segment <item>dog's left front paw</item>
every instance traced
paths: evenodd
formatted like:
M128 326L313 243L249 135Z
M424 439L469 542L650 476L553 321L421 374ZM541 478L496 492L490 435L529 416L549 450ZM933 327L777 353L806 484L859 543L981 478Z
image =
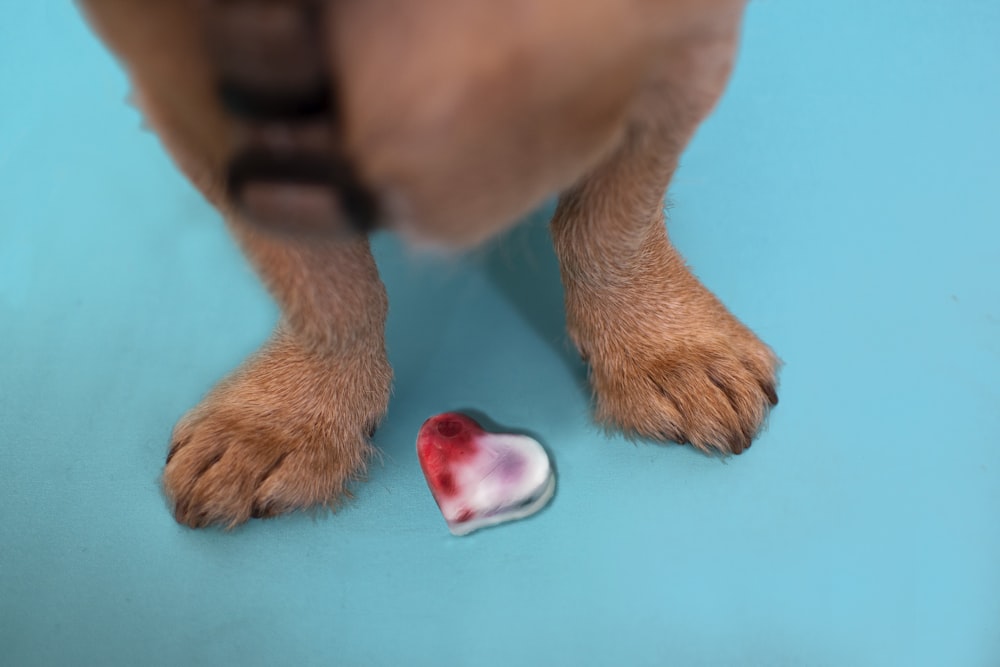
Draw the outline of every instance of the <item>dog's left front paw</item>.
M763 425L771 407L777 404L776 383L777 359L768 347L746 329L728 329L728 331L686 331L678 343L665 341L655 355L635 355L635 349L614 349L591 359L591 380L596 400L595 415L597 420L625 433L652 439L689 443L703 450L737 455L748 449Z
M573 300L569 314L572 336L590 364L590 381L595 395L595 419L627 435L662 441L689 443L702 450L737 455L748 449L765 422L770 408L778 403L776 390L779 361L771 349L739 321L705 288L692 278L679 277L671 281L637 283L615 294Z

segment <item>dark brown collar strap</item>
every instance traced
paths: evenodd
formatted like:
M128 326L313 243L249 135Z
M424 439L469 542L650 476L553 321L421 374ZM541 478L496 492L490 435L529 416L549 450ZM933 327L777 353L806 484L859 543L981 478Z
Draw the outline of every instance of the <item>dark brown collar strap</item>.
M276 230L335 233L346 229L369 232L378 222L378 205L374 194L361 181L350 159L344 154L343 127L336 82L328 71L324 13L328 4L323 0L203 0L207 52L216 69L217 90L221 106L234 120L234 146L227 176L229 198L249 220Z

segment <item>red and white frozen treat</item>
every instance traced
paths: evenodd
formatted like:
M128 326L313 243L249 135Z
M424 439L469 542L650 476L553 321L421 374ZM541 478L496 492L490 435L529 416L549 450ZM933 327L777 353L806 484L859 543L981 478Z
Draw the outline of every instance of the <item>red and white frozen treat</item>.
M454 535L465 535L480 528L526 517L542 509L552 497L555 489L555 477L546 451L536 440L524 435L488 433L476 422L463 414L451 412L438 415L427 420L420 429L417 440L418 459L435 500Z

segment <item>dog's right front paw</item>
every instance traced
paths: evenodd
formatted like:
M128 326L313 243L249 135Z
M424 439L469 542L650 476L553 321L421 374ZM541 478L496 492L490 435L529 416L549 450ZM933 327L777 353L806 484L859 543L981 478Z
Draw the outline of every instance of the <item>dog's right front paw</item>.
M349 483L360 476L374 450L369 440L388 403L391 372L384 358L363 359L363 355L332 360L314 355L286 341L275 341L224 382L176 426L162 481L177 521L195 528L218 524L230 528L252 518L263 518L310 506L332 506L346 493Z

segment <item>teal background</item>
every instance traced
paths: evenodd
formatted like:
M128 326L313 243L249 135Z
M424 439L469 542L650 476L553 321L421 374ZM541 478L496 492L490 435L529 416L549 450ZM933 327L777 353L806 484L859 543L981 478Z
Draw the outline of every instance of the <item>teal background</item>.
M447 264L415 257L390 236L374 242L392 302L387 339L398 377L390 416L376 436L386 455L349 506L334 516L295 515L226 532L186 530L173 523L157 485L171 424L218 379L265 339L277 313L210 210L173 168L125 99L127 81L66 2L6 2L0 41L0 665L1000 665L1000 19L996 0L800 2L761 0L750 6L741 61L728 94L689 150L671 193L672 236L705 282L784 357L780 404L767 431L746 455L720 462L683 447L636 444L603 435L589 423L583 370L562 333L561 294L542 216L486 249ZM418 426L429 414L462 407L480 409L498 422L536 432L555 455L560 487L552 505L535 519L452 539L425 488L412 448Z

